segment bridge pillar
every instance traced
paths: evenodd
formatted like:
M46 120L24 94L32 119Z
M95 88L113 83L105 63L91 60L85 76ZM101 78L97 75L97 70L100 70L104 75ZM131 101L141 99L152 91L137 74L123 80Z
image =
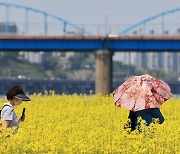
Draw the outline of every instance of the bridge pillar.
M110 94L112 89L112 55L113 55L110 51L106 50L99 50L97 51L96 52L96 69L95 86L95 94L100 93L104 95Z

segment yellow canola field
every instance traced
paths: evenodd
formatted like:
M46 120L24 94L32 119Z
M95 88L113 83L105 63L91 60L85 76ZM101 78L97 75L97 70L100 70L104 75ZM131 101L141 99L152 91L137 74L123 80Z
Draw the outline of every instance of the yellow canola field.
M14 108L19 118L23 108L26 107L26 118L24 122L20 124L20 127L17 134L13 135L12 134L8 135L0 132L0 153L43 153L62 153L67 154L76 153L99 154L103 153L112 154L126 153L131 154L151 153L152 154L180 154L180 110L180 100L176 100L173 98L164 103L161 107L161 111L165 118L165 122L161 125L157 124L153 124L148 127L142 126L143 128L142 133L133 132L129 134L124 128L124 125L127 121L129 111L126 109L114 106L113 97L109 96L93 95L89 96L83 95L57 95L53 93L50 95L41 96L41 94L33 95L31 102L26 102ZM0 100L1 106L7 100Z

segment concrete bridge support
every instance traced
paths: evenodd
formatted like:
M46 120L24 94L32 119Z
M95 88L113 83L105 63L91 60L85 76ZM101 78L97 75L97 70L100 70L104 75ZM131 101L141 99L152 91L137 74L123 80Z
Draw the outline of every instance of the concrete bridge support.
M95 87L95 94L100 93L104 95L110 94L112 91L112 68L113 70L112 65L112 55L114 54L107 50L99 50L97 51L96 52L96 70Z

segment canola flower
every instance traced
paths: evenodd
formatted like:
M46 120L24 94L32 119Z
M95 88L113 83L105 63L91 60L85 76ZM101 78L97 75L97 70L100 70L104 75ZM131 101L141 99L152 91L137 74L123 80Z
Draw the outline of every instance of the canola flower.
M26 118L24 122L20 124L20 127L17 134L12 134L10 129L8 134L0 133L0 152L3 153L58 153L66 154L75 153L85 153L89 154L94 153L103 153L107 154L122 153L134 153L139 154L150 153L155 154L159 153L165 154L180 153L180 129L179 125L180 121L180 112L178 111L180 107L180 100L170 99L161 106L161 111L165 118L165 122L161 125L157 124L152 124L148 127L142 124L142 130L141 134L136 131L129 134L124 128L124 125L127 121L129 110L114 106L114 104L112 96L92 95L88 96L75 94L71 95L57 95L53 92L50 93L52 94L43 96L40 94L35 94L31 97L32 101L27 103L23 103L23 104L14 108L19 118L24 107L26 108ZM5 100L0 100L2 106Z

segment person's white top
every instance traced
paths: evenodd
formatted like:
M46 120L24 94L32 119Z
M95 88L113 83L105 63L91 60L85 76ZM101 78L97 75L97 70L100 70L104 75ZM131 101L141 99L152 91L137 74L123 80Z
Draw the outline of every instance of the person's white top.
M14 107L9 103L7 103L3 104L7 106L4 106L2 110L1 111L1 119L6 120L12 120L9 127L11 128L15 126L17 128L16 132L18 130L19 126L19 121L15 112L14 111Z

